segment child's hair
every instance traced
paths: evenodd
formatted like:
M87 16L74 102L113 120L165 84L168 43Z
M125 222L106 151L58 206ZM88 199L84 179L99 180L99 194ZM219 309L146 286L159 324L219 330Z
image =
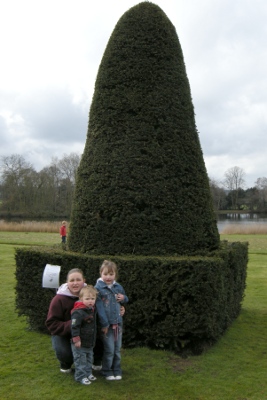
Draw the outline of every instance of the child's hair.
M104 270L107 269L108 274L110 272L114 272L115 274L116 279L118 274L117 268L117 265L113 262L109 260L104 260L100 268L100 276Z
M70 274L75 273L80 273L82 276L84 280L84 275L82 270L78 268L74 268L70 270L67 275L67 281L68 281Z
M96 289L91 285L86 285L88 286L83 287L80 292L79 297L81 299L86 295L90 294L94 296L95 297L97 297L97 293L98 293Z
M66 224L67 222L66 221L62 221L62 225Z

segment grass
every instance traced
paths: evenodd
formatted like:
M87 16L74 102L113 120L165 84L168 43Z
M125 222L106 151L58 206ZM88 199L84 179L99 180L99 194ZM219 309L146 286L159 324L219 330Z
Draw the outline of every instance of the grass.
M15 231L13 232L5 231L0 233L0 244L21 245L51 245L60 243L61 239L59 233L46 233L42 232L38 233L34 232L21 232Z
M40 232L59 233L60 225L61 227L61 222L57 221L33 221L9 222L4 220L0 220L0 231L3 232Z
M59 241L58 235L38 233L32 236L16 233L14 239L5 232L0 232L0 249L1 253L0 264L1 281L4 289L1 293L0 368L1 383L0 388L0 400L30 400L34 399L53 400L80 400L96 398L100 400L159 400L267 400L267 347L266 343L267 321L267 238L263 235L222 235L222 239L234 241L249 241L249 261L246 294L241 314L215 346L200 356L183 359L171 352L150 350L145 348L123 349L122 354L123 380L118 382L107 382L96 373L98 380L87 387L75 383L72 376L61 374L51 346L50 337L28 330L25 319L17 316L14 305L15 295L15 273L14 247L30 244L31 239L36 243L44 245Z
M243 223L241 224L237 223L233 223L229 224L224 227L223 228L221 233L224 234L232 234L230 235L237 234L244 234L248 235L257 234L267 234L267 224L258 222L253 224L247 223L249 224Z
M0 232L22 232L29 233L33 232L54 233L58 233L62 222L54 221L33 221L9 222L4 220L0 220ZM267 224L255 222L254 224L247 224L243 223L241 224L236 223L236 224L231 223L223 227L222 234L267 234Z

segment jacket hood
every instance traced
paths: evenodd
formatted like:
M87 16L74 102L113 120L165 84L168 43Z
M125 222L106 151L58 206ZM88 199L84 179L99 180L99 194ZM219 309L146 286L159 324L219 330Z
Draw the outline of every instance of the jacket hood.
M94 307L88 307L81 301L76 301L72 310L73 313L74 310L81 309L88 309L94 311Z
M103 285L105 285L105 283L102 278L98 278L97 281L97 283L102 282ZM117 283L114 279L113 284L113 285Z
M67 296L75 298L77 298L80 296L77 296L70 292L69 287L68 289L68 285L69 284L65 283L63 284L58 288L57 293L58 294ZM87 286L86 282L85 284L84 282L84 286Z

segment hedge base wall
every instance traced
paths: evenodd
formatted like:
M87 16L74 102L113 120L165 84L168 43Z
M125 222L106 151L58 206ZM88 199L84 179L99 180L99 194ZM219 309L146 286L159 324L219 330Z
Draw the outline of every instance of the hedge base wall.
M172 350L180 354L200 354L205 347L213 345L239 314L246 284L246 275L248 256L248 244L221 242L219 250L210 253L192 257L171 257L111 256L112 260L117 263L119 270L119 276L118 280L124 287L130 301L126 306L126 312L124 318L124 330L123 343L124 347L144 346ZM30 328L37 331L46 332L45 321L50 301L55 294L53 290L42 288L42 276L46 264L61 265L60 281L64 284L68 270L78 267L84 271L87 283L94 285L99 275L99 267L106 256L93 256L86 254L73 253L57 249L41 248L16 249L16 306L19 314L27 317Z

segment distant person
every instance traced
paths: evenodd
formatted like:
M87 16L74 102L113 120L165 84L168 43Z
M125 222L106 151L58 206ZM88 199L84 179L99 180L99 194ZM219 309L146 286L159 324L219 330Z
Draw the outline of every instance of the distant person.
M99 293L97 299L96 304L101 330L101 337L104 349L101 374L109 381L118 380L122 380L121 359L121 355L120 353L122 341L122 327L121 304L127 303L128 299L122 286L114 280L117 278L117 267L115 263L111 261L105 260L100 268L100 277L97 281L95 287Z
M66 221L62 221L62 226L60 228L60 234L62 241L62 243L66 243L67 230L66 227L67 224Z
M75 380L85 385L91 384L91 381L95 381L96 377L92 374L93 350L96 339L96 313L95 304L97 295L97 291L93 286L89 285L81 289L79 297L79 301L75 302L74 307L71 312L71 321L72 345L71 343L75 367Z

